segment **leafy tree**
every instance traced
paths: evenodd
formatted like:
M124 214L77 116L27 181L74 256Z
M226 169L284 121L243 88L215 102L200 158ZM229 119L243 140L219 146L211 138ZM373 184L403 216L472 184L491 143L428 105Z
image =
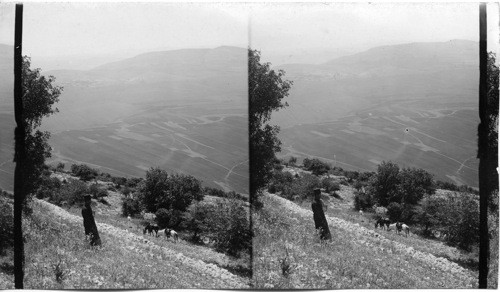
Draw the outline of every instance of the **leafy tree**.
M14 243L13 238L13 209L11 204L4 200L0 200L0 255L3 255L4 249L8 247L12 247Z
M379 204L383 206L387 206L391 201L396 201L392 198L398 197L399 171L399 166L396 164L391 162L387 162L383 161L377 168L377 172L372 178L372 187L373 195L375 199Z
M90 167L85 164L75 165L77 164L72 164L71 168L71 172L76 176L80 177L80 179L81 179L88 182L89 181L96 178L99 174L97 170Z
M232 199L226 200L219 200L216 206L211 229L215 231L217 238L216 249L220 251L225 252L233 256L238 256L241 251L248 252L250 251L252 242L252 236L249 218L249 213L245 208L241 201Z
M122 197L122 215L125 216L133 216L137 215L141 212L141 208L139 200L129 197Z
M450 201L450 205L446 216L448 221L446 225L448 230L447 242L467 251L470 251L471 247L479 242L479 202L477 198L472 195L462 193Z
M432 175L422 169L410 168L405 168L399 172L398 176L399 180L398 189L398 193L397 197L393 197L392 200L397 202L401 202L407 204L415 205L426 195L432 195L435 191Z
M293 82L282 79L286 73L282 70L277 71L271 70L271 63L261 63L259 51L248 49L248 64L249 72L248 76L249 96L249 128L250 150L250 192L250 200L255 207L259 207L258 195L270 180L272 172L275 153L280 151L280 145L281 143L277 137L280 127L267 124L271 117L271 113L288 105L281 100L286 97Z
M340 184L335 180L334 179L325 177L321 181L321 187L325 189L325 192L329 193L336 192L340 190Z
M289 159L288 164L291 166L295 166L297 162L297 158L293 156L292 155Z
M87 185L83 182L79 180L69 179L67 184L62 184L61 188L50 197L49 201L59 206L72 206L76 204L78 205L82 205L84 201L84 195L89 192Z
M112 177L112 182L118 186L116 187L121 187L121 186L126 184L127 182L127 178L123 177Z
M303 162L304 167L308 170L313 171L311 172L315 175L322 175L328 172L331 168L329 164L322 161L316 158L311 159L305 158Z
M136 188L143 180L142 178L138 178L134 177L129 179L125 181L127 182L125 183L126 187L131 188Z
M318 177L310 174L304 174L303 176L293 181L292 185L282 192L281 196L290 200L303 200L310 199L314 193L314 189L321 187L321 183Z
M404 209L402 205L396 202L391 202L387 207L387 214L390 218L391 220L396 221L402 221L403 219L403 211Z
M424 227L424 234L429 235L434 231L438 231L442 234L446 235L445 239L448 244L453 245L465 250L469 251L472 246L478 243L479 237L479 203L476 195L465 193L453 193L445 196L440 195L432 196L425 196L420 203L416 217L419 224Z
M186 228L193 232L191 240L196 243L200 241L202 235L209 236L211 235L213 220L216 210L214 205L209 203L199 202L195 202L189 206L185 215L185 220Z
M46 159L51 157L51 148L48 142L50 135L49 131L39 131L43 118L58 112L58 108L53 108L53 105L59 101L59 97L62 91L62 87L53 85L55 78L52 76L46 77L41 74L41 69L30 69L31 63L30 57L24 56L22 64L22 80L23 94L22 98L23 104L23 116L26 136L25 137L25 150L26 148L24 175L23 173L24 192L28 195L33 193L36 189L43 171Z
M41 176L40 180L39 181L39 186L35 193L35 196L40 199L47 198L51 198L54 192L58 192L62 185L62 183L57 178L48 176Z
M168 226L169 226L170 217L170 213L169 210L162 208L160 208L156 211L155 216L156 214L156 219L155 219L159 227L162 229Z
M374 201L371 195L367 192L355 191L354 202L354 208L357 210L367 210L373 207L374 203Z
M359 175L360 175L358 171L346 171L345 175L349 183L353 182L353 181L358 179Z
M424 227L423 235L430 236L433 231L438 231L443 232L444 230L446 220L444 212L447 208L447 199L442 196L427 196L422 199L419 205L420 205L419 211L417 215L417 220L420 225Z
M100 199L104 197L108 196L108 191L103 188L99 187L98 184L92 184L89 188L89 193L96 199Z
M144 182L141 186L139 192L141 200L147 211L154 212L160 208L164 208L168 210L174 210L185 211L192 202L194 200L198 201L202 200L204 195L201 186L201 182L192 176L186 175L174 174L169 176L167 172L159 168L151 168L146 174L146 178Z
M486 161L489 170L487 174L488 185L489 185L491 189L488 193L489 202L488 203L490 209L493 213L497 213L499 204L498 199L494 194L498 194L498 190L499 182L496 170L498 166L498 135L499 87L498 88L499 80L499 68L496 63L496 53L490 52L488 56L487 73L488 79L487 102L486 113L489 118L487 137L488 144L485 150L483 147L482 151L485 151L489 156Z
M436 180L435 182L435 186L437 189L441 189L455 191L459 191L459 187L455 184L454 183L446 182L440 180Z
M65 165L65 164L61 162L57 164L56 169L56 170L60 172L64 171Z

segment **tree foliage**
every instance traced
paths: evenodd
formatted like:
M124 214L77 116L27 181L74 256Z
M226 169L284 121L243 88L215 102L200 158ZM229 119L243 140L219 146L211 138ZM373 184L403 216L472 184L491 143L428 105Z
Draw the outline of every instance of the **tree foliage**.
M89 181L96 178L98 176L99 172L95 169L92 168L85 164L79 164L81 165L73 164L71 166L71 171L74 175L78 177L84 181Z
M495 213L498 212L498 190L499 182L496 170L498 166L498 130L499 92L499 68L496 63L496 56L494 53L490 52L488 56L487 65L487 76L488 80L487 82L488 86L487 95L487 104L486 113L489 119L487 134L488 136L488 144L486 148L481 150L487 152L489 156L487 163L490 171L487 175L488 185L492 188L488 195L489 199L489 207L491 211Z
M2 255L5 249L13 246L14 242L13 237L14 230L13 229L13 208L12 204L0 197L0 255ZM0 189L0 196L3 196L4 191Z
M250 168L251 172L250 183L250 190L251 202L258 205L258 200L257 195L264 186L269 182L273 167L273 161L275 157L275 153L280 151L280 142L277 136L280 127L267 124L271 117L271 113L287 106L287 103L281 100L286 97L291 86L292 82L283 79L285 74L283 70L276 71L271 69L270 63L261 63L259 51L248 49L248 65L249 73L248 77L249 93L249 128L250 150Z
M331 168L331 166L327 163L320 160L316 158L311 159L305 158L303 161L304 168L310 171L315 175L322 175L328 172Z
M386 206L393 202L407 206L411 206L415 205L426 195L430 195L436 192L432 175L423 169L409 168L400 169L398 165L392 162L383 162L378 166L377 173L371 178L370 188L369 188L379 205Z
M139 200L129 197L122 197L122 215L125 216L133 216L137 215L141 212L141 208Z
M393 198L398 196L399 174L399 167L397 164L390 162L386 162L384 161L378 166L376 174L372 178L372 187L373 195L375 199L379 204L383 206L388 206L389 202L393 201Z
M428 235L437 232L443 235L446 241L450 244L465 250L470 250L472 246L479 242L479 204L478 197L472 194L462 193L453 193L445 196L427 196L421 201L419 212L417 216L419 224L424 227L424 232Z
M245 207L242 201L235 198L221 198L212 203L202 202L197 202L191 205L186 213L185 220L187 227L193 232L191 240L198 242L203 235L212 239L216 239L215 246L217 250L233 256L239 256L241 252L249 253L251 248L252 236L250 225L248 208Z
M39 128L43 118L58 112L58 108L53 108L53 105L59 101L59 97L63 88L53 84L56 79L52 76L46 77L41 74L41 69L31 69L31 59L24 55L22 65L22 80L23 94L22 98L23 104L23 117L25 124L25 145L26 153L23 178L24 186L26 194L32 194L37 188L41 175L44 169L45 160L51 157L51 148L48 142L50 135L49 131L40 131Z
M276 171L270 183L269 190L270 192L279 194L280 196L290 200L303 200L307 199L311 197L315 188L319 188L322 186L321 182L317 176L313 175L307 173L300 177L294 177L291 173L287 172ZM333 184L331 188L336 188Z
M405 204L415 205L426 195L432 195L435 191L432 175L426 171L422 169L410 168L406 168L401 170L399 174L399 178L398 195L394 199Z
M194 200L198 201L202 200L204 195L201 186L201 182L192 176L188 175L177 174L169 175L166 171L159 168L152 168L146 172L146 178L139 188L139 195L146 210L153 213L162 208L169 210L174 210L185 211L190 204Z

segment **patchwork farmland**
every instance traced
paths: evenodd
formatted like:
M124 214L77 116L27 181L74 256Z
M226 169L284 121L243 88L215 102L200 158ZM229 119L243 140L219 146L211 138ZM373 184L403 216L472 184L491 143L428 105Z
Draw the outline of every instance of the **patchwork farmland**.
M478 187L478 161L476 157L476 142L475 135L478 122L476 103L441 103L437 100L410 100L392 101L352 112L340 119L324 123L296 125L282 129L280 136L283 142L281 156L316 157L343 168L361 171L374 171L380 162L390 160L398 162L401 166L423 168L436 175L436 179L447 181L460 185L465 184L474 187Z
M232 190L244 194L248 193L248 150L247 117L244 109L233 108L222 105L218 107L213 105L193 105L147 108L139 114L124 118L117 122L90 129L61 131L53 133L50 141L53 148L52 160L68 163L85 163L109 173L120 176L143 176L146 170L153 166L157 166L167 170L192 175L202 180L207 186L221 188L227 191ZM203 115L198 114L203 106L210 109L204 111Z

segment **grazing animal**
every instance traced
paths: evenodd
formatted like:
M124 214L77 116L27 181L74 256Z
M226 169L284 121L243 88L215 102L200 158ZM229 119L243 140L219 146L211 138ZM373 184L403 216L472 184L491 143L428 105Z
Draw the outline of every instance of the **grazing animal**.
M158 232L160 235L160 237L163 233L168 240L171 236L173 238L174 242L177 242L178 240L178 236L177 232L172 229L164 228L166 229L159 230Z
M402 222L401 227L402 231L404 232L406 237L409 235L410 230L409 226L403 223Z
M396 233L399 234L402 230L402 223L398 222L396 224Z
M387 230L389 231L390 230L394 228L394 230L395 228L397 232L397 223L393 223L389 225Z
M153 225L149 223L148 224L145 228L144 227L143 234L146 234L147 231L149 235L153 235L153 232L155 232L155 235L158 236L158 232L159 228L158 225L155 224Z
M389 229L390 222L388 218L380 218L376 221L375 226L375 228L379 227L386 230L390 230Z
M167 238L168 240L171 236L173 238L174 242L177 242L178 240L178 235L176 231L172 229L165 229L165 235Z

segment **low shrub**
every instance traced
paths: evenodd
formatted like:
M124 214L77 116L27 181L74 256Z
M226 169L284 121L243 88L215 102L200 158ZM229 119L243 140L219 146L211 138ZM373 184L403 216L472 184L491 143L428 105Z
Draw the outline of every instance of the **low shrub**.
M141 209L139 200L131 198L132 197L123 197L122 200L122 215L125 216L135 216L141 213Z
M4 253L5 249L8 247L13 247L14 242L13 239L13 206L5 201L1 200L0 203L0 255Z
M368 193L356 191L355 193L354 200L354 208L357 210L367 210L372 208L374 204L374 200L372 196Z
M78 164L73 164L71 167L71 173L84 181L89 181L93 179L96 179L99 174L97 170L90 167L84 164L76 165Z

